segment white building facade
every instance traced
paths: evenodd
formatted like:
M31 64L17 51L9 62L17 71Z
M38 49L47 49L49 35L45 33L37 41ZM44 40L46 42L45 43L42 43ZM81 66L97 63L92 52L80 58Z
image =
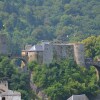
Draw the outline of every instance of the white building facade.
M19 92L13 91L8 89L8 83L5 81L1 81L0 84L0 100L21 100L21 93Z

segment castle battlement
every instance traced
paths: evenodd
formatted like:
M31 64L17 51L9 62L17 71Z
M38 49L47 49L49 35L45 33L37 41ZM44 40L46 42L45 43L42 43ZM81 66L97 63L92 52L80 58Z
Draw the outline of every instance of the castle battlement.
M55 43L51 42L42 42L41 44L37 44L31 47L30 49L22 51L22 56L27 53L28 59L29 57L28 62L32 61L36 61L40 64L48 64L52 63L53 60L60 61L62 59L74 59L72 60L76 61L76 63L82 66L85 66L84 55L84 45L79 43L57 43L53 42Z

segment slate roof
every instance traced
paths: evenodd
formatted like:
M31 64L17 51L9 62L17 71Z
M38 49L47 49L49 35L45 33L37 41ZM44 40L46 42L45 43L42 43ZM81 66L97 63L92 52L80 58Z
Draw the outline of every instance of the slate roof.
M44 50L42 45L34 45L33 47L28 50L29 51L43 51Z
M10 90L9 90L5 92L2 92L0 95L1 96L16 96L20 95L21 97L21 93L19 92L14 91Z
M44 45L46 44L50 44L50 42L43 42L40 44L38 44L31 47L28 51L44 51Z
M89 100L85 94L81 94L83 95L73 95L69 98L66 100Z

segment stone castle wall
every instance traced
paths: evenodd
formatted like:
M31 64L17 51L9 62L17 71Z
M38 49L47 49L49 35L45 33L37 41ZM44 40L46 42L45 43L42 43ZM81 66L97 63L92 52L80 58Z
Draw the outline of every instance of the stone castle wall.
M55 44L53 47L53 55L54 53L53 58L54 59L58 61L60 61L62 59L74 59L74 50L73 45L69 45L63 44L64 45L60 44Z
M84 57L85 59L84 54L85 56L84 51L84 45L82 44L76 43L78 44L74 44L74 57L76 58L74 58L77 64L83 66L85 66L85 62Z
M44 63L43 62L43 52L42 51L39 51L35 52L28 52L28 62L35 61L39 63L40 64Z
M7 36L4 34L0 34L0 54L8 54L8 43Z
M8 90L8 83L5 81L0 81L0 92L4 92Z
M75 44L76 43L71 44L67 44L61 43L63 44L57 43L59 44L55 43L46 43L48 44L44 44L43 47L43 51L32 51L30 52L29 50L28 55L28 62L32 61L36 61L40 64L48 64L52 63L53 60L60 61L62 59L70 59L76 61L76 63L82 66L85 66L84 55L84 45L79 43ZM26 53L24 52L21 54L25 55Z
M48 64L52 63L53 59L53 45L51 44L46 44L44 45L43 58L43 62L44 64Z

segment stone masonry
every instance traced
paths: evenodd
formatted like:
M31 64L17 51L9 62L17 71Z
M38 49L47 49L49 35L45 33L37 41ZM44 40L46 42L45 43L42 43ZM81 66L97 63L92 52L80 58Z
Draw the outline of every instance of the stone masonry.
M84 45L79 43L67 43L69 44L63 43L57 43L45 42L40 43L42 44L38 44L33 46L29 49L25 50L22 50L22 56L26 56L27 54L28 58L28 62L35 61L36 61L40 64L49 64L53 62L51 61L57 60L55 61L60 61L62 59L74 59L72 60L76 61L76 63L82 66L86 65L85 64L84 57Z
M8 89L8 82L6 81L1 81L0 84L0 100L21 100L21 93L19 92L13 91Z
M2 54L6 55L8 52L8 43L6 34L0 34L0 54Z

